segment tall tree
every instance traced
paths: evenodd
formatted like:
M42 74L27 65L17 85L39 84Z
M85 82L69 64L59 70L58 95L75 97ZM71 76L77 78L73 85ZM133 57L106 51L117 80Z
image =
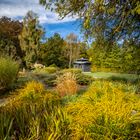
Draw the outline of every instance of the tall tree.
M22 23L17 20L13 20L7 17L4 17L0 18L0 54L3 55L7 55L12 57L13 59L18 60L22 60L22 52L20 46L19 40L18 37L22 30Z
M80 49L77 43L77 36L75 34L71 33L66 37L67 46L66 44L67 49L66 47L66 49L68 58L69 58L69 68L73 67L72 66L73 61L78 58Z
M43 45L41 49L41 52L40 52L42 59L43 64L47 65L48 66L54 64L59 67L67 67L68 62L66 56L65 58L64 49L65 51L64 41L58 33L55 33L53 37L48 38L46 42Z
M39 51L40 47L40 43L43 35L43 30L39 24L38 18L36 14L31 11L29 11L25 17L23 21L23 27L22 32L19 36L20 44L21 48L25 55L24 59L26 63L26 66L29 67L30 67L32 63L35 63L38 59Z
M131 40L126 40L123 45L122 48L122 53L121 51L122 55L121 60L121 64L123 71L125 71L131 73L135 73L140 74L140 47L135 45L134 44L133 40L129 41Z

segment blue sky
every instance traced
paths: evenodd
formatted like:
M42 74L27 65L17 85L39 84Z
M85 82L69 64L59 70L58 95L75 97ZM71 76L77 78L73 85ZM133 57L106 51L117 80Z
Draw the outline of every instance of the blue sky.
M56 32L60 34L64 39L68 34L73 33L77 35L78 35L78 39L81 40L81 39L83 36L83 35L80 30L80 24L79 20L74 20L76 21L71 21L59 23L49 23L43 24L43 27L45 27L46 35L47 36L49 37L54 35L55 32L56 34Z
M67 17L62 20L61 21L59 17L56 13L46 10L45 9L45 8L39 4L39 0L0 0L0 17L5 16L9 17L13 19L17 19L22 20L22 19L26 14L29 10L31 10L37 14L39 18L40 23L46 31L46 36L49 37L53 35L53 34L57 32L58 33L63 37L65 38L68 34L73 33L79 36L80 41L82 37L83 36L81 32L80 33L80 28L79 23L80 25L79 19L77 22L77 17Z

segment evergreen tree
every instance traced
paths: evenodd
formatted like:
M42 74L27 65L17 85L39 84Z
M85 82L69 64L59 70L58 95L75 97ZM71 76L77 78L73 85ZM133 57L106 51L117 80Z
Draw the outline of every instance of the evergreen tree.
M42 29L39 25L38 18L36 14L31 11L29 11L25 17L23 21L23 27L22 32L19 36L20 44L21 48L24 53L24 61L26 62L26 66L29 67L27 68L32 67L30 66L38 60L39 53L38 55L40 48L40 42L43 34L43 30Z

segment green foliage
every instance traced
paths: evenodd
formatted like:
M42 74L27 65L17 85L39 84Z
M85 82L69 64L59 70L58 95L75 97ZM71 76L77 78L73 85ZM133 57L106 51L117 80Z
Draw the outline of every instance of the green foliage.
M4 58L0 57L0 89L6 88L6 89L10 87L15 81L17 77L19 68L19 66L15 61L10 58L6 57Z
M56 73L58 69L57 67L46 67L44 68L45 72L50 73L48 74Z
M117 1L107 0L109 1L101 0L93 0L95 1L89 0L73 0L69 1L65 0L51 0L48 2L45 0L40 0L40 3L51 9L58 13L60 17L64 18L68 15L75 15L80 17L82 22L81 25L86 37L94 38L95 42L94 48L89 49L89 56L92 60L93 64L98 68L106 68L115 71L134 73L140 73L140 59L139 55L140 33L140 17L139 19L140 3L136 0L123 1L115 0ZM69 58L69 67L71 66L73 59L73 55L72 45L69 45L69 51L70 49ZM121 46L117 46L118 43ZM71 40L72 42L72 35ZM125 45L125 50L124 48Z
M56 33L56 34L53 35L55 36L48 38L48 39L44 45L42 47L40 52L42 61L46 66L50 66L50 65L54 64L59 67L67 67L68 63L67 59L64 54L64 41L60 36L60 35Z
M91 67L92 72L97 72L101 71L108 72L122 72L131 73L135 73L139 74L140 69L139 67L140 61L140 57L138 57L139 51L140 53L140 47L139 49L138 45L134 44L133 43L128 41L129 42L124 42L121 47L118 45L114 43L114 45L113 46L107 45L109 44L105 42L104 45L106 47L103 47L103 44L98 44L98 42L96 42L92 43L92 47L88 50L88 54L92 63L92 69Z
M43 30L42 29L39 25L38 18L36 14L31 11L29 11L25 17L23 23L23 28L21 34L19 36L20 44L21 48L24 53L24 61L26 62L26 66L29 68L31 67L32 63L34 63L38 60L40 47L40 42L43 34Z
M56 85L56 81L57 75L55 74L50 74L52 75L48 75L45 79L44 77L44 83L48 86L55 86Z
M44 74L42 73L46 74L44 73L48 74L52 74L57 72L58 70L58 68L56 67L49 66L51 67L38 68L34 69L33 72L37 73L41 73Z
M22 53L19 43L18 35L21 33L22 29L22 23L17 20L13 20L7 17L1 17L0 20L0 55L6 55L11 57L15 60L23 61L22 60Z
M82 25L86 36L91 36L102 41L102 39L106 39L111 43L112 41L120 39L120 37L125 38L133 38L138 41L139 41L139 32L140 30L139 25L140 21L139 16L140 3L136 0L123 1L115 0L117 1L108 0L107 2L104 0L93 0L95 1L89 0L73 0L69 1L65 0L50 0L49 2L45 0L40 0L41 4L46 6L46 8L53 10L58 13L60 17L64 18L68 15L74 15L79 16L82 20L83 21ZM124 35L125 32L125 37Z
M83 74L81 69L71 68L67 69L64 69L58 73L62 74L67 73L71 73L75 74L77 83L81 85L88 85L92 83L94 79L93 78L92 76L87 75Z
M122 50L122 57L121 62L122 66L121 67L123 70L124 71L131 73L135 73L139 74L140 72L140 66L139 68L140 60L139 55L140 49L139 47L133 44L134 45L124 43Z
M71 72L69 73L74 73L76 75L82 73L82 71L83 70L74 68L70 68L68 69L64 69L60 72L64 73Z
M80 73L76 75L76 79L78 84L83 85L87 85L91 84L94 80L94 78L92 76L86 75L82 73Z

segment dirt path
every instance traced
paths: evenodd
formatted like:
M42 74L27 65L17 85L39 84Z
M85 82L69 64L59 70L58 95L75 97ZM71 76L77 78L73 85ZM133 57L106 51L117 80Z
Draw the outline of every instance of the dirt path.
M8 98L4 98L0 99L0 107L6 105L8 103L9 97Z

